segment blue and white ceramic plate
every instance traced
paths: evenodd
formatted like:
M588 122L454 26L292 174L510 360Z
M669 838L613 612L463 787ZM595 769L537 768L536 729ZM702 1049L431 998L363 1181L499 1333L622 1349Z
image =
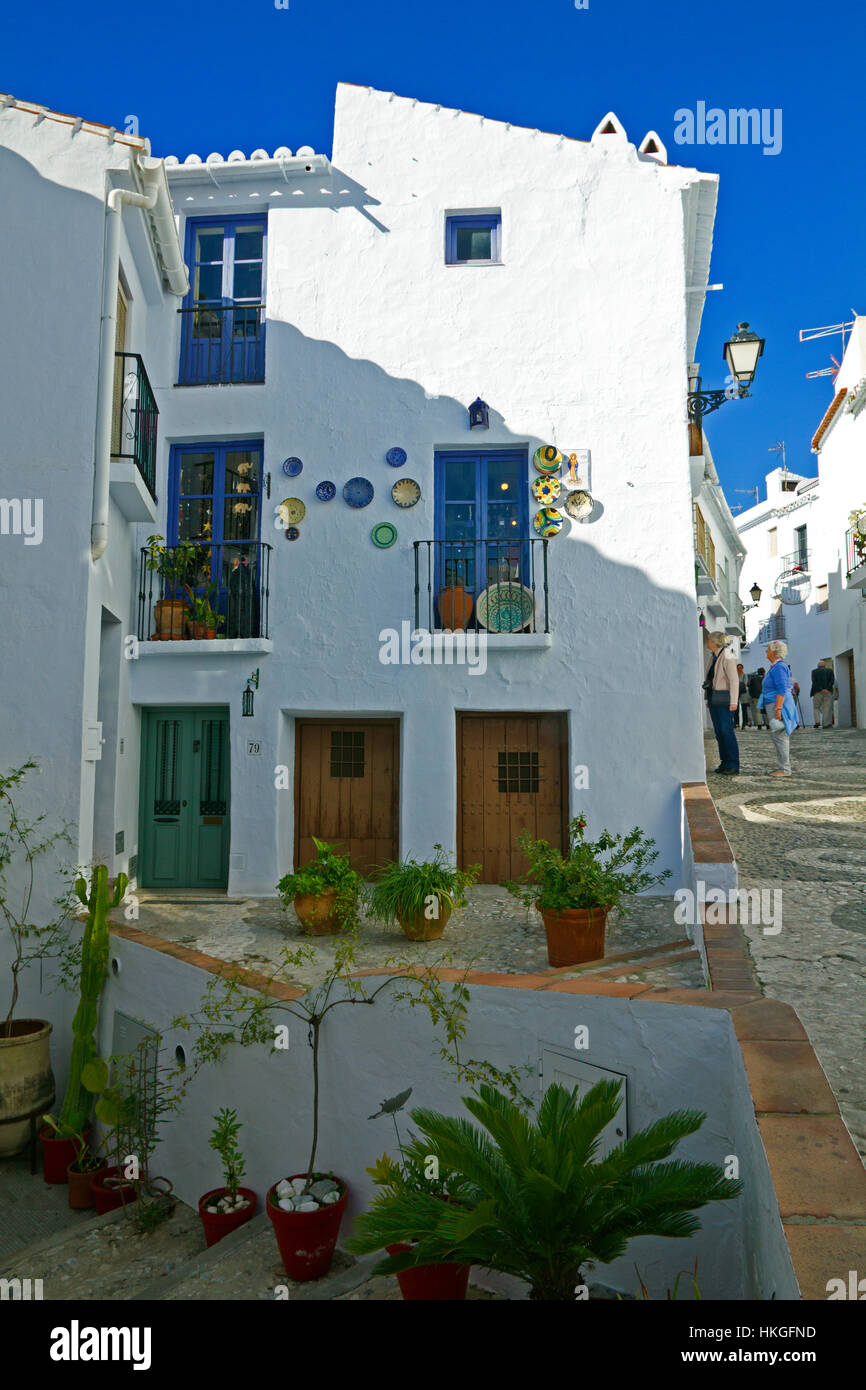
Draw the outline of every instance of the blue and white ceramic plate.
M286 459L282 465L282 470L287 477L296 477L303 471L303 464L301 459L293 456Z
M391 467L401 467L406 463L407 457L406 451L399 447L393 447L386 453L386 460Z
M332 481L324 480L316 486L315 493L317 498L322 501L329 501L333 499L336 494L336 486Z
M371 534L371 538L374 544L378 548L389 548L394 545L397 539L397 529L392 523L386 522L381 522L372 528Z
M343 497L347 504L355 508L362 508L368 505L374 498L374 489L370 481L362 477L351 478L343 487Z
M287 540L292 541L297 540L300 535L300 529L296 526L290 526L286 528L285 534Z

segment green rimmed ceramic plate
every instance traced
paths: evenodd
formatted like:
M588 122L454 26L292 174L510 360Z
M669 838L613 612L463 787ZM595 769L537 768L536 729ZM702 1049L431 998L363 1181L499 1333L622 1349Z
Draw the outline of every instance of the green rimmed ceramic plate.
M398 535L396 527L392 523L386 522L381 522L373 527L371 533L371 538L375 546L382 549L389 548L395 544Z
M528 588L514 581L493 584L479 595L476 604L476 614L479 624L491 632L501 633L518 632L527 626L533 618L535 605L532 593Z

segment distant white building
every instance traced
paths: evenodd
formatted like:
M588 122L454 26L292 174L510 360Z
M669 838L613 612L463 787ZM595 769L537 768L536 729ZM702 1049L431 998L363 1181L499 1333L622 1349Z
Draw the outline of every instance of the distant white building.
M523 827L561 844L569 816L586 807L592 831L643 826L677 876L682 865L681 784L705 777L698 704L671 704L701 681L686 400L710 263L718 178L669 164L657 137L634 146L612 114L583 142L364 88L339 85L332 156L305 148L153 161L146 142L7 98L0 100L4 319L0 473L7 523L0 541L5 701L0 757L5 766L32 752L44 765L47 804L77 828L77 856L126 871L144 887L269 895L282 874L310 856L313 835L346 844L359 868L444 845L494 883L520 869L514 841ZM708 454L697 489L717 546L713 583L727 621L736 621L734 541ZM553 465L549 516L535 451L548 445L565 457ZM464 623L471 637L449 655L441 633Z
M841 725L866 725L866 509L866 478L862 464L866 455L866 317L857 317L836 380L836 392L812 440L812 449L818 456L821 502L830 553L829 575L830 641L839 692L838 714Z
M745 551L718 476L706 432L691 431L692 447L700 446L702 453L690 455L692 490L696 588L699 614L698 646L704 668L709 667L710 654L704 643L704 630L723 631L732 637L732 649L738 656L744 631L742 606L738 593ZM695 692L703 707L705 729L712 728L702 692Z
M833 558L833 546L823 510L820 481L779 467L765 475L766 498L737 516L736 525L747 555L740 584L740 597L744 605L751 605L750 589L756 585L762 590L759 604L745 612L746 638L743 660L748 674L767 666L766 643L780 637L788 643L787 661L800 688L803 719L812 723L811 673L819 661L832 655L828 594L829 574Z

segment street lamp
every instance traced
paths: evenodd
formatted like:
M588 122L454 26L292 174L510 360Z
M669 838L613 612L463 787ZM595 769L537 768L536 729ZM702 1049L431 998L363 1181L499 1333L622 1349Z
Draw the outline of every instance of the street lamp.
M736 332L724 345L724 358L727 364L732 382L728 387L706 391L701 390L701 377L696 378L696 389L688 394L688 419L700 426L703 416L716 410L727 400L746 398L750 394L749 389L755 375L758 359L762 355L765 341L750 331L749 323L739 323Z
M751 604L742 606L744 612L758 606L762 595L762 590L756 582L750 589L750 595L753 601Z

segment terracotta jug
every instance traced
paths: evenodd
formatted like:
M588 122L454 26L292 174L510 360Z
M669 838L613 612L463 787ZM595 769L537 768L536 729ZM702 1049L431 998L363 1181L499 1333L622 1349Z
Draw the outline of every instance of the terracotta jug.
M464 631L472 615L473 603L472 596L459 586L450 586L439 592L438 603L441 626L447 630Z

